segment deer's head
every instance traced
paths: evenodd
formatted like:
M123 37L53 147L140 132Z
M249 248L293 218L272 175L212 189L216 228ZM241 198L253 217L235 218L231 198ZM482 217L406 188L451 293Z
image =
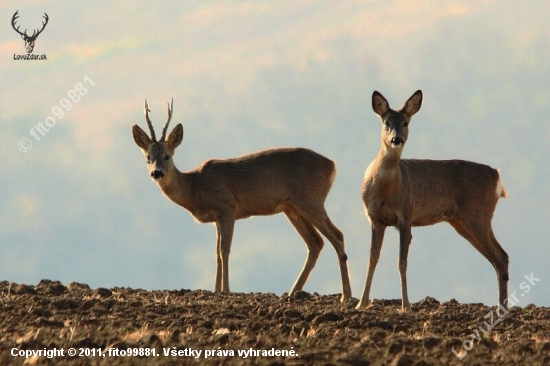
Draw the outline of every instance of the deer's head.
M390 108L389 104L381 93L374 91L372 97L372 107L375 113L380 117L382 124L382 143L389 149L396 149L400 152L408 138L408 125L413 115L420 109L422 102L422 91L418 90L407 100L402 108L396 111Z
M151 134L150 138L137 124L132 127L133 138L135 142L145 155L149 173L153 180L158 181L167 175L171 173L174 168L174 164L172 160L175 150L180 144L183 138L183 126L180 124L176 125L167 139L166 134L168 126L172 117L173 105L173 99L172 103L168 105L168 118L162 130L161 138L157 141L154 130L149 115L149 108L145 100L145 118Z
M38 29L34 30L32 35L30 37L27 33L27 29L23 33L19 31L19 25L16 29L16 20L19 16L17 10L12 18L12 26L15 31L21 35L21 37L25 42L25 47L28 54L32 53L36 39L41 32L43 31L47 24L49 19L48 15L45 13L44 17L46 22L42 22L43 24L42 29L38 30Z

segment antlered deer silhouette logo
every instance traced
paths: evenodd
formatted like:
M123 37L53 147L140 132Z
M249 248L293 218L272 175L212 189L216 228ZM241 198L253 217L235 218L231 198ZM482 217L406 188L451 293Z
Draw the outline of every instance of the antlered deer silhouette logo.
M19 31L19 25L16 29L16 20L19 16L17 10L12 18L12 26L15 31L21 35L21 37L25 42L25 47L28 54L32 53L36 39L41 32L43 31L47 24L49 19L47 13L44 13L45 22L41 22L43 23L42 29L38 30L38 29L34 30L32 35L30 37L27 33L27 28L24 33Z

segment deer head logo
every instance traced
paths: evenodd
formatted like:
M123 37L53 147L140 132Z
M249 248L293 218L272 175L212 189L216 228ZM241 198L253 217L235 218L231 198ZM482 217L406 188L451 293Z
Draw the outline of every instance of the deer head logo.
M42 22L43 24L42 29L38 30L38 29L34 30L32 35L30 37L27 33L27 29L23 33L19 31L19 25L16 29L16 20L19 16L17 10L12 18L12 26L16 32L20 34L22 39L25 41L25 47L28 54L32 53L36 39L41 32L43 31L47 24L49 19L48 15L45 13L44 17L46 22Z

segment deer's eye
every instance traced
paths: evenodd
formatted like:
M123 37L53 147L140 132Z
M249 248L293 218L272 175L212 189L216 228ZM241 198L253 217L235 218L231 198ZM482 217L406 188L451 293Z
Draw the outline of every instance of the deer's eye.
M404 127L408 127L408 124L410 123L406 122L405 122L403 126Z
M166 159L166 161L170 160L170 156L168 155L167 154L164 158L165 161Z
M152 161L151 160L149 155L146 155L146 161L148 162Z

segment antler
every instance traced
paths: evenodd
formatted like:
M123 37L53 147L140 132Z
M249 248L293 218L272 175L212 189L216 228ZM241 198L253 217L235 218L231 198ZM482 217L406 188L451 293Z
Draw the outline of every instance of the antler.
M43 26L41 30L35 30L34 29L32 37L27 34L27 28L24 33L20 32L19 29L19 25L16 29L16 20L19 16L17 11L13 14L12 21L12 25L13 29L17 32L22 36L23 36L27 39L34 39L43 31L47 24L49 20L47 13L42 17L45 18L45 22L42 22Z
M34 31L32 36L28 38L35 38L43 31L47 24L49 20L47 13L45 13L45 16L42 16L45 18L45 22L41 22L44 24L43 25L42 29L37 32L39 33L36 33L37 30Z
M24 34L19 31L19 25L17 28L15 27L16 23L16 19L19 17L18 12L19 11L16 11L13 16L12 19L12 26L14 30L18 33L23 36L27 36L26 34L26 29Z
M172 97L171 104L168 104L168 119L162 130L162 134L161 137L160 142L164 142L165 141L167 129L172 117L173 107L173 99Z
M172 117L173 105L173 98L172 98L171 102L168 106L168 119L163 128L160 140L157 141L159 142L165 142L166 135L167 129ZM145 118L151 134L152 141L157 142L153 126L148 114L150 111L148 107L147 101L145 99Z
M154 142L158 141L156 139L155 132L148 114L150 112L146 99L145 100L145 118L151 134L151 138L153 142Z

